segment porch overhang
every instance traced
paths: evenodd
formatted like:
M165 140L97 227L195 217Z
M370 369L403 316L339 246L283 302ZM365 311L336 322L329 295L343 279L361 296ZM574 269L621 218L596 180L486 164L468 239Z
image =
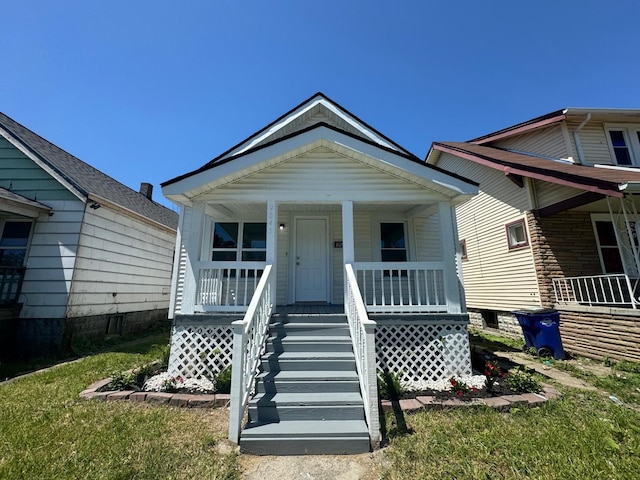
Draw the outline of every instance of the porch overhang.
M328 148L334 152L383 172L429 189L455 203L463 202L478 192L478 186L472 182L429 165L410 155L403 154L338 130L327 124L320 123L310 128L303 130L283 139L241 153L162 184L163 194L171 200L179 204L188 205L210 192L245 177L274 166L320 147Z
M0 211L15 215L31 218L37 218L40 214L52 212L50 207L34 200L29 199L4 188L0 187Z

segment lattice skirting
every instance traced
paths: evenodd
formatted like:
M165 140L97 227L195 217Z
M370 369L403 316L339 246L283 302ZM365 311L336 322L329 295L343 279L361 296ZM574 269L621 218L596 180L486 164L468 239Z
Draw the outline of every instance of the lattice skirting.
M211 378L227 366L231 364L233 348L233 333L230 325L204 325L200 323L191 325L187 324L174 325L171 337L171 347L168 371L173 376L181 375L186 378Z
M471 365L469 340L466 324L428 324L417 323L409 324L377 325L376 330L376 352L378 369L387 369L400 375L402 379L409 381L434 380L456 376L471 374ZM174 325L172 330L169 369L171 375L180 375L186 378L213 377L232 362L233 342L233 333L230 325L209 325L201 323Z
M402 324L398 325L377 325L376 330L376 345L377 367L383 370L387 369L399 375L401 379L408 381L436 380L453 376L468 375L472 373L471 364L469 338L466 325L428 324Z

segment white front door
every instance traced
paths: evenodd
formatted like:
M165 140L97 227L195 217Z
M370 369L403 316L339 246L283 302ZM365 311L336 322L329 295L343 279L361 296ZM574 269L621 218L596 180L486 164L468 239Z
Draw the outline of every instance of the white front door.
M296 222L295 267L295 302L327 302L328 264L327 239L327 218L297 218Z

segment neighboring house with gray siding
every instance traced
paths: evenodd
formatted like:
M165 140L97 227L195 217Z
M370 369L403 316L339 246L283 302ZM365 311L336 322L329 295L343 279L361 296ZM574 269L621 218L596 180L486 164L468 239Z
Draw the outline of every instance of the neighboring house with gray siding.
M585 355L640 361L639 304L640 255L638 246L640 173L640 110L566 108L466 142L434 142L427 156L428 163L470 178L480 184L480 194L456 209L467 303L472 321L479 327L491 327L521 335L520 328L511 312L515 309L549 307L561 311L561 333L566 349Z
M143 182L140 192L134 191L61 149L3 114L0 114L0 331L5 347L15 345L15 355L28 356L48 354L68 348L72 339L81 337L98 342L111 334L132 333L166 320L178 214L151 200L152 186Z

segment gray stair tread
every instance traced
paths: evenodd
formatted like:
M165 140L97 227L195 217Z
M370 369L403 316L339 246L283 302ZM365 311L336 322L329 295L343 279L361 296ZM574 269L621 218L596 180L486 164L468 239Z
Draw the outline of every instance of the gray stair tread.
M302 329L311 328L334 329L339 329L348 328L349 326L347 322L330 322L316 321L310 320L312 321L298 322L276 322L269 324L269 328L281 328L286 330L291 329Z
M337 335L333 336L325 335L320 336L316 335L304 335L286 336L272 335L266 341L272 341L276 340L288 343L292 342L319 343L335 343L339 342L346 343L352 343L350 335Z
M360 392L317 392L313 393L303 392L280 392L278 393L258 393L250 400L250 404L263 405L267 404L312 406L317 405L334 405L338 406L347 405L363 405L363 401Z
M284 352L269 352L264 355L263 359L268 361L269 360L307 360L311 359L324 360L347 360L351 359L356 360L352 351L342 352L323 352L305 351L301 352L289 351Z
M260 380L264 379L268 381L307 381L311 382L316 381L331 381L335 380L342 381L358 381L358 376L356 371L298 371L284 370L286 371L268 372L263 372L256 377Z
M368 439L368 431L366 423L362 420L326 420L324 421L288 421L269 423L248 423L242 434L242 438L255 437L253 438L276 436L316 438L319 436L324 437L330 437L343 438L345 435L351 437L363 437Z

